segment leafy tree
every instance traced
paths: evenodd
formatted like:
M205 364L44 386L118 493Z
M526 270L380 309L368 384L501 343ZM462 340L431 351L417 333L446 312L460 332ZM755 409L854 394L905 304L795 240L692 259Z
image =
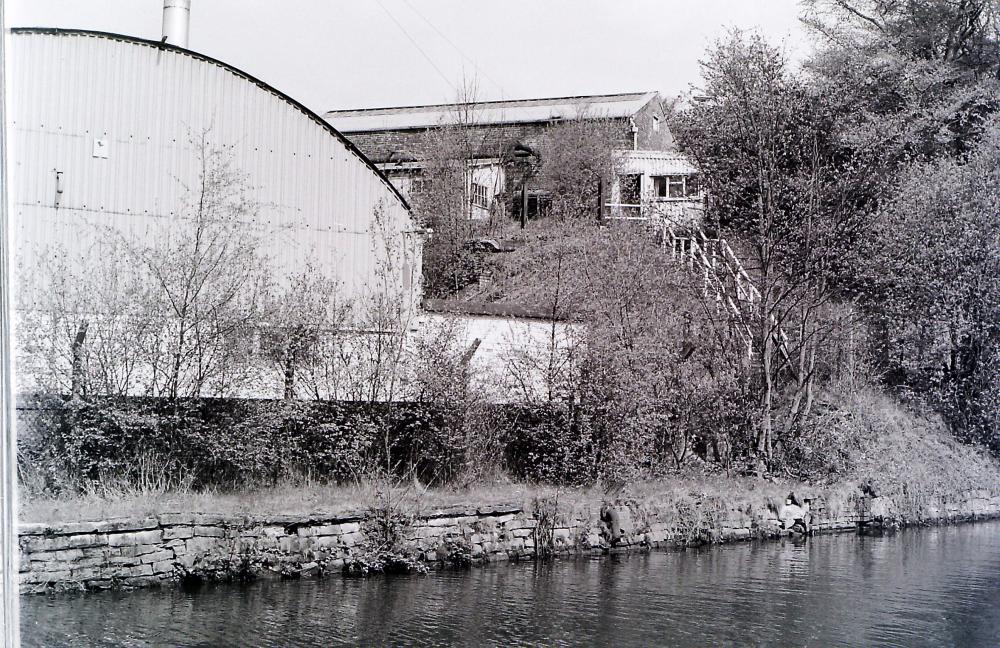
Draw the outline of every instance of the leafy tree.
M584 110L571 119L552 125L546 130L538 144L539 169L531 185L548 192L550 200L549 216L558 219L596 219L599 213L602 185L605 191L609 191L614 174L617 169L619 152L623 147L621 123L598 115L593 115Z
M1000 204L1000 129L993 125L967 160L949 158L913 164L879 222L876 238L887 243L872 261L870 281L873 290L865 296L864 304L883 332L880 352L890 377L929 399L945 414L953 429L961 438L997 443L996 429L1000 419L1000 236L995 205Z
M747 330L758 371L760 395L757 452L770 463L778 433L790 433L797 422L809 414L817 380L823 368L822 348L837 334L838 318L830 311L841 298L858 255L858 244L869 227L872 157L863 152L844 149L836 138L837 115L823 96L790 71L783 54L760 37L735 32L710 52L702 67L704 86L698 101L676 119L676 133L681 146L698 164L709 194L709 216L736 245L737 258L729 249L720 250L722 292L729 300L737 297L738 258L753 285L747 311L734 312L734 325ZM775 414L784 420L783 429L775 430ZM790 381L791 398L782 398Z

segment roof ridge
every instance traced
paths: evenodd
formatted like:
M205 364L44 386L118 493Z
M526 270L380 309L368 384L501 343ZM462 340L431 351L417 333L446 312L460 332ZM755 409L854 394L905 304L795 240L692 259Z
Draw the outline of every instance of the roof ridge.
M404 110L422 108L431 109L448 108L458 106L486 106L500 104L507 104L523 102L535 102L562 101L576 99L591 99L617 97L639 97L656 94L658 91L643 91L639 92L612 93L589 95L577 95L558 97L528 98L462 102L453 102L434 104L428 104L397 106L387 106L367 108L358 108L327 110L323 116L339 113L387 111Z

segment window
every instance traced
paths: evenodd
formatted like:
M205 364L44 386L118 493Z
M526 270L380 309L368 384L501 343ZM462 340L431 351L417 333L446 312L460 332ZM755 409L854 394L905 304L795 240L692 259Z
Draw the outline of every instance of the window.
M489 191L486 186L475 182L472 183L471 200L472 205L487 209L489 208Z
M641 201L641 174L623 174L619 176L620 198L620 203L625 204L639 204Z
M667 176L653 176L653 194L656 198L679 199L697 197L699 194L699 184L697 176L673 175Z
M653 115L652 120L652 130L655 132L659 132L660 128L660 119L658 115Z

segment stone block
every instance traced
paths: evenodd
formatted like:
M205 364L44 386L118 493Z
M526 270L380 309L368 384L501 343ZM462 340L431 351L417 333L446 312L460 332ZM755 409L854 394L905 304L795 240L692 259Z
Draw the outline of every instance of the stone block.
M315 536L331 536L338 535L344 532L342 527L345 525L337 524L327 524L325 525L318 525L314 527L311 527Z
M519 529L514 529L509 533L515 538L524 538L528 537L533 536L534 530L530 528L521 528Z
M160 578L150 575L142 575L125 578L123 582L127 586L137 588L145 587L159 582Z
M217 539L205 537L194 537L186 541L186 551L190 553L206 553L218 550L220 544Z
M201 537L207 537L222 538L226 537L226 529L215 526L194 526L194 536Z
M171 560L164 560L151 564L153 574L172 573L174 566L174 562L171 558Z
M108 558L102 555L98 555L96 556L88 556L74 562L70 565L71 569L87 567L96 567L103 566L108 564Z
M45 552L40 552L33 555L33 560L43 560L47 562L59 562L66 563L78 560L84 558L84 552L80 549L67 549Z
M195 521L195 514L191 513L164 513L157 516L161 526L165 527L170 526L186 525L187 526L193 525Z
M139 557L129 556L110 556L107 560L107 564L115 566L134 566L140 564L141 561Z
M230 524L232 520L226 516L217 514L210 514L200 513L194 515L194 524L201 526L218 526Z
M278 539L278 546L281 551L292 553L297 553L300 549L300 543L301 539L296 536L286 536Z
M364 534L360 532L354 532L350 533L345 533L339 536L341 543L347 546L353 546L361 543L364 539Z
M178 564L187 569L191 569L197 561L197 556L194 554L178 554L174 560L175 564Z
M118 533L113 533L108 535L108 544L114 547L118 546L141 545L146 545L158 543L162 541L163 532L159 530L149 530L145 531Z
M120 533L150 530L156 530L159 526L159 522L156 517L138 518L131 518L123 517L121 518L113 518L96 523L96 531L104 533Z
M428 519L424 523L425 526L434 527L457 527L458 525L456 518L450 517L441 517Z
M146 564L129 567L127 572L129 576L136 576L153 575L153 570L152 565Z
M77 568L75 567L70 570L70 578L74 581L84 581L90 579L100 578L104 575L102 569L99 567L89 567Z
M107 536L103 534L96 534L92 533L79 535L46 537L42 536L32 536L22 539L21 548L26 551L47 551L102 546L107 546Z
M22 537L36 535L44 535L51 532L49 525L44 523L19 523L17 527L17 532L19 537Z
M262 536L270 538L278 538L286 536L284 527L280 526L266 526L261 528Z
M29 572L23 582L36 583L48 583L65 582L71 580L71 571L65 570L45 571L37 571Z
M159 543L155 543L151 544L148 544L125 546L118 548L119 555L139 556L157 551L162 550L163 545Z
M166 560L172 560L174 557L174 551L170 550L162 550L141 556L141 562L150 564Z
M313 546L319 548L324 548L335 547L340 543L339 536L331 535L324 536L318 536L312 539Z
M163 534L162 536L163 540L173 540L190 538L194 536L194 528L189 526L177 526L163 529Z

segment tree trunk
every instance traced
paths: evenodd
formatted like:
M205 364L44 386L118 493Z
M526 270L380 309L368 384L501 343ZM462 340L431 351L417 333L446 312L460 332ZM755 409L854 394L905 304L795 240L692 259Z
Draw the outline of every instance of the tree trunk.
M71 399L76 399L80 397L83 387L84 370L83 359L83 348L89 324L88 320L82 320L79 324L76 335L71 347L72 355L71 394Z
M295 389L294 385L295 381L295 360L294 353L289 352L286 356L284 371L284 389L283 398L286 400L291 400L295 398Z

